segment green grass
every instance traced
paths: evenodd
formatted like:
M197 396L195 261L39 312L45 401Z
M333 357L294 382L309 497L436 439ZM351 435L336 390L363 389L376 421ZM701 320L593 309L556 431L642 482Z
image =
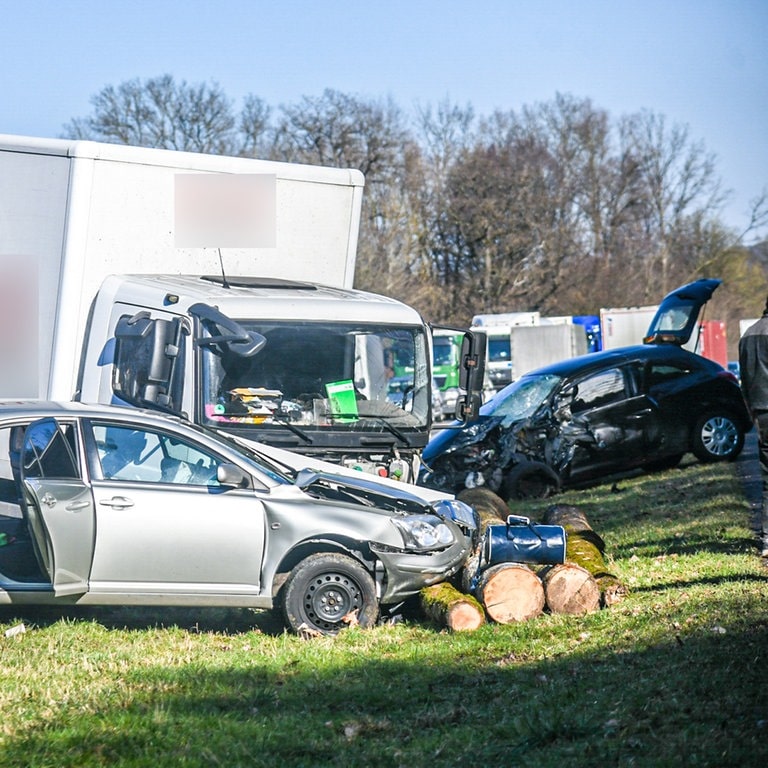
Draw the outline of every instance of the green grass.
M705 466L690 462L677 470L561 495L556 501L578 505L607 544L607 565L630 590L621 603L586 616L545 615L517 625L487 625L476 631L452 634L419 618L370 630L348 629L336 638L303 639L279 631L269 614L246 611L128 610L0 610L0 766L52 767L83 766L450 766L768 766L768 570L760 563L741 481L731 464ZM512 508L537 520L549 501ZM3 631L23 621L27 632L6 638Z

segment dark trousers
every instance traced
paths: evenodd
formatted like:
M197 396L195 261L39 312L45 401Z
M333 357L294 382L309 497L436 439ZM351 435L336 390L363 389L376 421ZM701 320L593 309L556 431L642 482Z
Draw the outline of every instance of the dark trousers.
M762 555L768 555L768 412L764 411L756 414L755 421L758 432L758 453L762 482L762 511L761 521L762 525L761 536Z

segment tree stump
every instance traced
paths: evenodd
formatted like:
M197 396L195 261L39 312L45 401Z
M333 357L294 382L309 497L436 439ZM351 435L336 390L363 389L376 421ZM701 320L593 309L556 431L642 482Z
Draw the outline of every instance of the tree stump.
M480 574L475 592L477 598L484 607L489 618L498 623L507 624L526 620L542 614L545 604L544 588L541 581L534 571L526 565L517 563L503 563L487 568Z
M486 622L483 608L477 600L470 595L461 592L448 582L443 582L422 589L420 593L420 599L423 611L430 619L455 631L475 630Z
M541 579L544 589L546 604L550 612L576 615L580 615L599 610L601 602L601 593L597 582L589 571L573 563L566 563L546 567L537 573Z

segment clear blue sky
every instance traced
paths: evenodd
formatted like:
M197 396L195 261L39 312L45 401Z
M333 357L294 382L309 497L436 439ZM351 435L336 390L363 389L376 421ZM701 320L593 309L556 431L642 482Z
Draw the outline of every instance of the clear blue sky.
M471 106L481 115L551 101L558 92L588 99L615 118L645 109L664 115L669 124L682 125L718 159L718 173L733 196L723 215L728 225L743 229L749 202L768 187L768 0L377 0L0 0L0 132L48 137L59 136L68 120L91 113L90 98L107 85L168 74L191 83L216 81L239 109L242 97L251 92L275 107L331 88L369 98L390 97L406 112L444 100Z

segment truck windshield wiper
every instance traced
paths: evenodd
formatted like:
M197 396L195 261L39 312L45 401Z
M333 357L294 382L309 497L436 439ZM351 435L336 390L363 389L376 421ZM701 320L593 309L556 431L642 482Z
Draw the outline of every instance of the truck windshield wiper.
M408 446L410 446L410 442L407 435L388 422L383 416L365 416L364 419L371 419L380 424L389 432Z
M333 416L341 419L345 418L354 419L356 423L368 421L372 421L381 425L387 431L406 445L410 447L410 442L408 436L390 423L385 417L374 414L338 413Z
M309 444L313 444L313 439L308 434L291 423L287 420L275 414L272 414L273 423L280 424Z

